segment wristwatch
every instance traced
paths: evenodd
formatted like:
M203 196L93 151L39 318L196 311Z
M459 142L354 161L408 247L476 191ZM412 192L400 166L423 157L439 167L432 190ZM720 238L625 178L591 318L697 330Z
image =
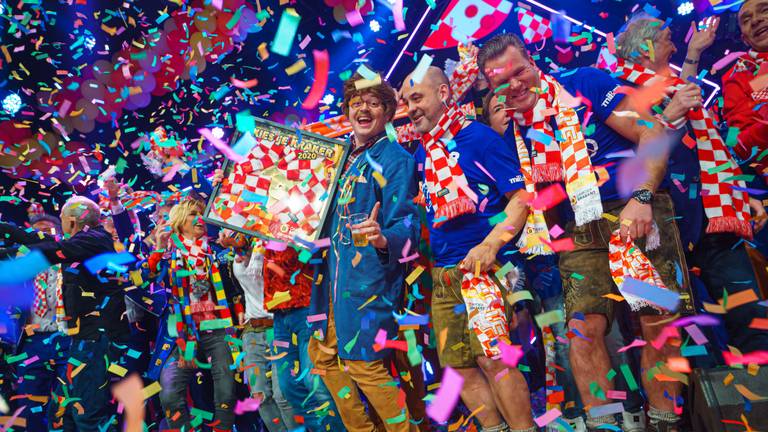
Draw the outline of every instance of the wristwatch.
M653 192L647 189L640 189L632 192L632 198L636 200L642 204L651 204L653 200Z

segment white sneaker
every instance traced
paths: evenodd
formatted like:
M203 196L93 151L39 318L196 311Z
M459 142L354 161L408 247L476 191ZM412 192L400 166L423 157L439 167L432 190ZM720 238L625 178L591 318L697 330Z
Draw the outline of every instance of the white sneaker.
M641 411L632 413L627 411L622 412L622 428L624 432L644 432L646 429L646 419L645 414L641 409Z
M573 432L587 432L585 420L581 417L572 418L568 418L562 417L568 424ZM564 432L562 431L571 432L556 422L554 422L546 427L546 432Z

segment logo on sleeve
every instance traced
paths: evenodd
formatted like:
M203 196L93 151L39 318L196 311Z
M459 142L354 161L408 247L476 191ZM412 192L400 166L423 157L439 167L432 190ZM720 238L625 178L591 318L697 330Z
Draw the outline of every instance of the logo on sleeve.
M616 86L615 88L610 91L606 94L604 99L601 104L601 107L607 107L616 95L615 90L620 86Z
M520 174L510 179L509 180L510 184L512 184L519 183L524 181L522 174Z

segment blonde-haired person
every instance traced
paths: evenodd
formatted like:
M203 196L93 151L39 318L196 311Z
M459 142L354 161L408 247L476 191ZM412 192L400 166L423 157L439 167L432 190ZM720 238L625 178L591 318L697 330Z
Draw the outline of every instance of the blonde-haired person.
M150 268L160 274L159 266L165 265L169 268L164 283L169 295L169 321L176 324L168 329L170 336L183 340L173 350L160 371L160 398L169 427L173 429L192 428L186 402L187 386L198 368L209 363L214 385L214 431L230 431L234 422L235 382L232 370L232 355L226 339L228 329L232 327L231 314L228 305L219 266L208 242L205 224L202 219L202 204L195 200L186 200L172 207L167 221L162 221L156 230L156 247L166 249L155 252L149 259Z

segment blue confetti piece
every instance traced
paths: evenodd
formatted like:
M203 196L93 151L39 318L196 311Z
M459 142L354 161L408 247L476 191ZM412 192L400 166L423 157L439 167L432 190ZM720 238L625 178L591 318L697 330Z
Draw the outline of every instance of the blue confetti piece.
M629 295L641 298L650 302L669 311L675 311L679 303L679 293L663 288L659 287L631 278L626 278L620 289L621 295Z
M454 314L458 315L461 314L465 313L466 309L466 305L462 303L454 306L453 310Z
M382 173L383 169L382 165L373 160L370 155L366 150L365 156L366 160L373 169L373 170L377 172Z
M526 132L526 137L530 140L539 142L545 145L545 146L550 144L552 140L552 137L540 131L531 128Z
M51 265L41 251L33 249L30 253L19 258L10 260L0 261L0 284L7 285L21 284L31 280L39 273L47 269Z
M128 252L124 252L120 253L107 253L98 255L85 261L84 264L90 273L95 274L106 268L115 269L119 268L115 266L119 266L132 263L136 261L136 257Z
M647 3L643 6L643 11L657 19L661 12L651 5Z

